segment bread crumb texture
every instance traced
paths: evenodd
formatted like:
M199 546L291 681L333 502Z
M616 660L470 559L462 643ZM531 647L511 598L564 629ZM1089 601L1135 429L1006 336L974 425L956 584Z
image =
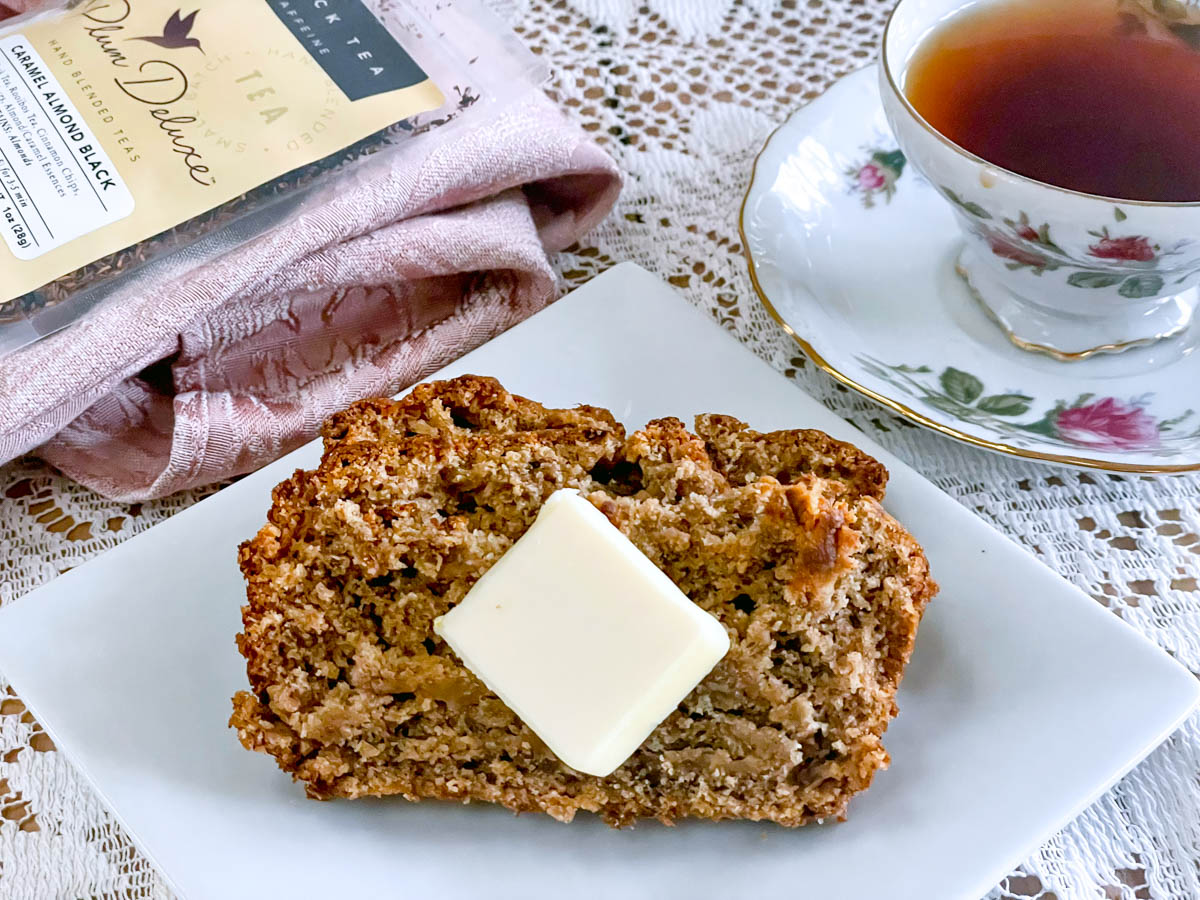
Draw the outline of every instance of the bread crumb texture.
M491 378L466 376L418 387L401 400L366 400L333 417L323 429L325 452L316 471L299 471L275 488L267 525L238 551L248 596L237 644L245 659L251 689L235 695L231 723L247 748L268 753L316 799L380 796L485 801L569 821L582 809L620 827L643 817L769 820L789 827L844 814L849 801L889 761L882 740L923 609L936 590L920 545L880 507L887 470L857 449L814 430L759 434L727 415L699 416L691 433L678 419L657 419L629 437L608 411L599 408L551 409L509 393ZM702 608L718 618L730 636L731 651L619 769L602 779L566 767L435 635L432 621L452 608L533 522L544 500L562 488L576 488Z

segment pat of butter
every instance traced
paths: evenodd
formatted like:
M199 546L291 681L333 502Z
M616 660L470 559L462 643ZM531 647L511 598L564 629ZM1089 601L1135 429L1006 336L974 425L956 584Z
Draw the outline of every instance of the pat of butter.
M560 490L547 499L533 525L477 583L454 609L434 622L434 628L473 673L511 708L564 763L580 772L603 777L617 769L727 653L730 639L719 622L697 606L590 503L571 490Z

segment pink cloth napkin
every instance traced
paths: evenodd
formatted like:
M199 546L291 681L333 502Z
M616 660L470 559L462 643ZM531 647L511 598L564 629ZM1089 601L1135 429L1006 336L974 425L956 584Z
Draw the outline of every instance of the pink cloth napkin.
M553 298L556 283L546 254L570 245L607 214L621 189L616 165L538 91L486 123L463 129L445 141L414 141L402 151L389 171L324 203L299 220L158 289L112 304L65 331L0 359L0 462L32 449L71 477L111 498L128 502L155 497L256 469L313 437L324 418L358 398L397 392L539 310Z

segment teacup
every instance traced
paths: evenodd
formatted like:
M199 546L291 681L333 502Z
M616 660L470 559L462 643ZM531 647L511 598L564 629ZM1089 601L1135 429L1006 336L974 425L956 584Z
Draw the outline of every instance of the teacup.
M899 0L884 33L880 65L881 92L887 117L904 154L952 206L966 241L956 265L974 295L1016 345L1067 360L1082 359L1096 353L1121 351L1177 335L1188 326L1200 297L1200 204L1133 201L1097 196L1050 185L998 167L958 146L934 129L915 109L903 91L905 70L923 38L950 15L968 5L961 0Z

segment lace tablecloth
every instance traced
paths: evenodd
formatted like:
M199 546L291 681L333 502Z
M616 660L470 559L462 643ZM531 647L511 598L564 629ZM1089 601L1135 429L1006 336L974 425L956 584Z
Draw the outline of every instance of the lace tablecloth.
M554 66L553 94L618 160L629 176L623 200L605 225L556 261L566 291L611 265L630 259L662 275L737 337L820 400L902 457L970 509L1016 540L1200 674L1200 476L1159 479L1088 474L1009 460L960 446L897 419L815 371L772 323L753 295L739 244L736 218L753 157L774 125L841 75L869 62L891 0L642 0L492 0L531 46ZM1013 897L1183 900L1200 896L1200 717L1194 717L1160 749L991 892L988 900ZM166 886L5 683L0 679L0 898L153 897L170 896ZM30 459L0 468L0 601L4 603L181 510L216 488L133 506L108 503Z

